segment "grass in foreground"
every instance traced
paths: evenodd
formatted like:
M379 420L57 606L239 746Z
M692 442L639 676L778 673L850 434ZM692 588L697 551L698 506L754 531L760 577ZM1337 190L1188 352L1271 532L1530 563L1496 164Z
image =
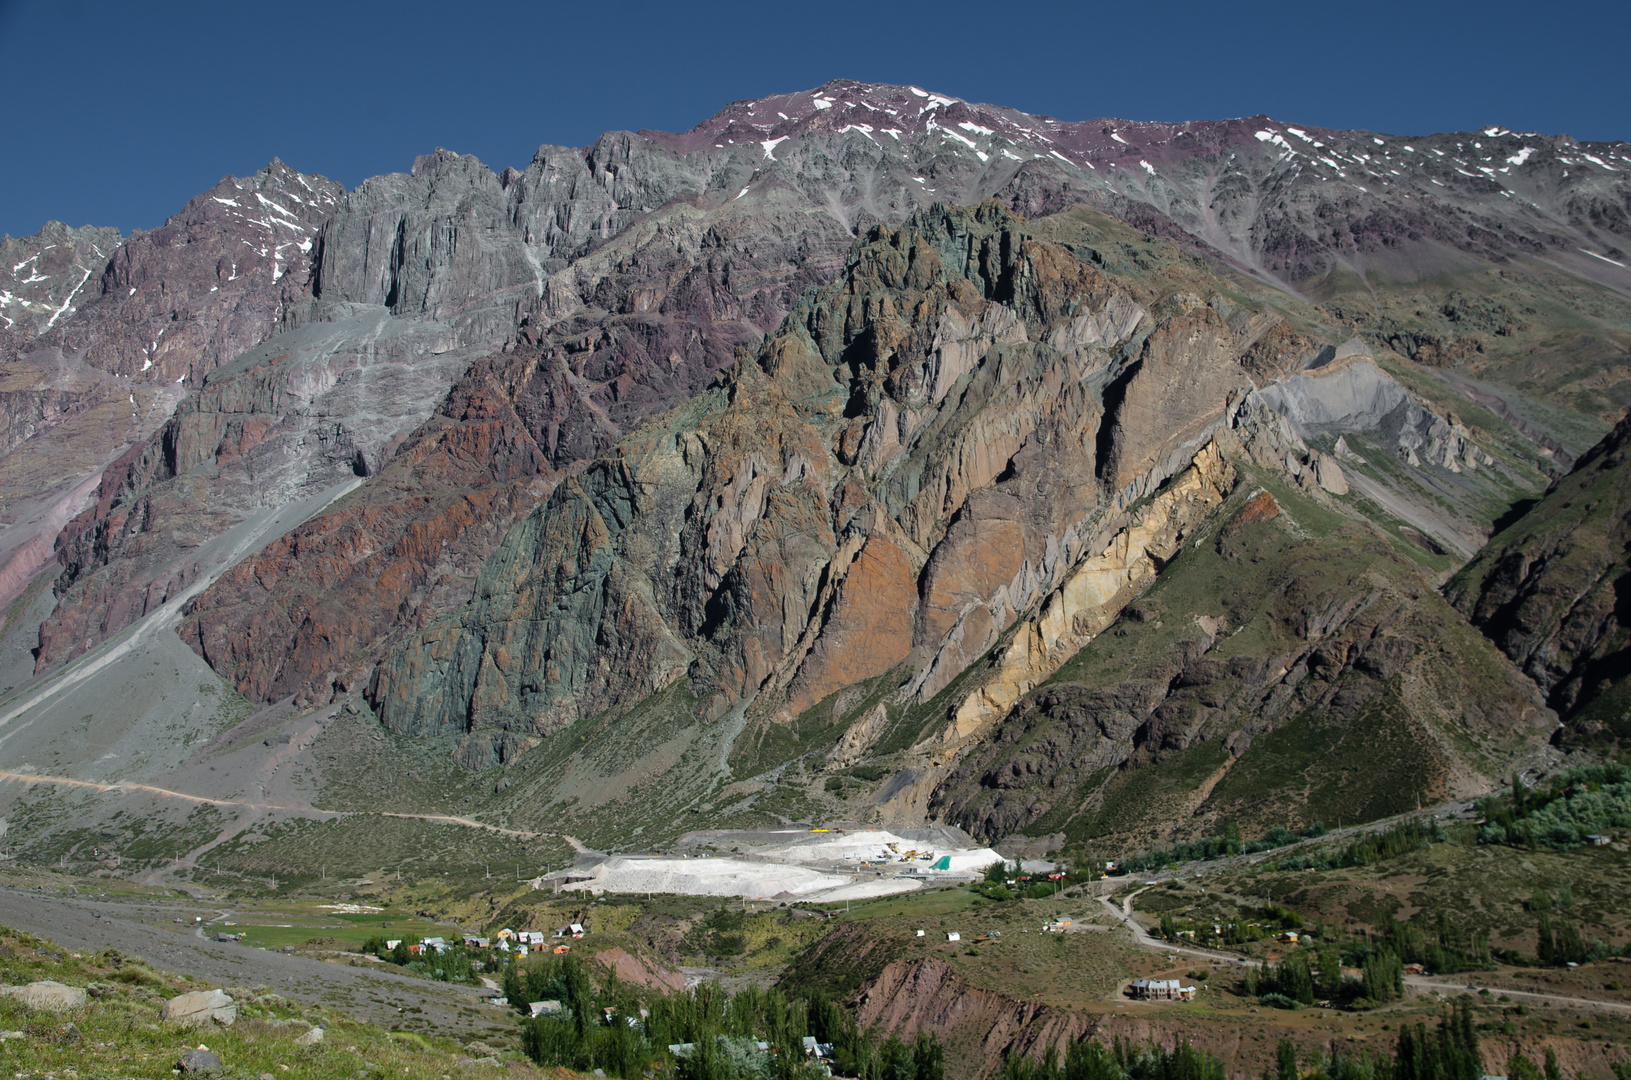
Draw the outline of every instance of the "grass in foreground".
M0 1031L22 1033L0 1042L0 1059L15 1080L53 1075L64 1080L99 1077L168 1077L183 1052L205 1045L222 1059L222 1080L251 1080L267 1076L326 1080L367 1075L401 1077L411 1080L444 1080L455 1075L538 1076L524 1061L503 1061L482 1043L461 1046L450 1038L388 1032L327 1009L305 1007L262 989L224 987L238 1005L238 1020L233 1026L181 1027L160 1022L162 1002L179 994L212 988L196 980L160 972L142 961L110 950L94 954L73 953L32 935L0 928L0 983L20 985L47 979L88 990L86 1006L63 1013L29 1009L11 997L0 998ZM324 1028L323 1040L308 1047L294 1041L313 1027Z

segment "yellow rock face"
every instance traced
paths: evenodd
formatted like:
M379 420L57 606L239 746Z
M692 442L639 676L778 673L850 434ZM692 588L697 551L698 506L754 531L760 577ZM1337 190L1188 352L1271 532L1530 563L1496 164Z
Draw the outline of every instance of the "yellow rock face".
M1187 534L1221 503L1233 485L1236 475L1213 441L1203 448L1191 465L1163 493L1133 513L1131 523L1114 537L1101 554L1083 559L1060 587L1045 601L1040 612L1020 628L992 676L959 704L940 741L953 749L981 736L1019 701L1114 621L1121 608L1158 573L1157 559L1165 560L1178 548Z

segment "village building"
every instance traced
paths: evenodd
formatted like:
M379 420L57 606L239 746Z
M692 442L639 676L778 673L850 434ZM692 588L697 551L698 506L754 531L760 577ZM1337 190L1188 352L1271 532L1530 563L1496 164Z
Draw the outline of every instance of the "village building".
M1178 979L1140 979L1134 979L1127 992L1134 998L1140 1000L1193 1000L1197 988L1193 986L1184 987Z

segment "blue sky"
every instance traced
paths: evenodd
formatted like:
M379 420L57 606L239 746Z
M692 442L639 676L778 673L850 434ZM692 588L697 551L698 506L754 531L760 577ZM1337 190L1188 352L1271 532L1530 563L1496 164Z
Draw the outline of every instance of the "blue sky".
M685 130L731 100L811 87L835 77L905 83L1072 120L1104 116L1177 121L1266 113L1290 122L1411 134L1496 124L1602 140L1631 138L1623 47L1631 27L1631 4L1566 1L1549 4L1394 2L1337 5L1303 2L971 4L952 0L820 4L756 3L460 3L283 0L279 3L0 0L0 48L7 84L4 132L0 139L0 231L23 236L50 220L151 228L224 175L251 173L274 157L352 186L369 175L408 168L413 156L439 145L477 155L493 167L524 166L540 142L584 145L609 128Z

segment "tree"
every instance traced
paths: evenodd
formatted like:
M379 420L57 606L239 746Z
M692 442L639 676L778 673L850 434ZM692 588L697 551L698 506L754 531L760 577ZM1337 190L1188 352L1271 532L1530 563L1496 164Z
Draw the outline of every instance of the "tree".
M1305 1005L1312 1005L1315 999L1313 981L1306 957L1299 952L1291 955L1280 965L1276 975L1277 988L1279 992Z
M1362 970L1363 993L1366 998L1376 1002L1391 1001L1402 993L1403 965L1396 955L1385 947L1379 949L1365 960Z
M1559 963L1583 963L1589 958L1590 950L1577 924L1566 917L1560 917L1555 948L1555 960Z
M1540 963L1548 966L1554 964L1557 958L1557 949L1548 912L1543 911L1538 915L1537 926L1537 957Z
M891 1036L884 1046L881 1057L881 1080L914 1080L915 1074L912 1058L912 1052L897 1037Z
M1515 1050L1509 1057L1506 1064L1506 1074L1510 1080L1543 1080L1543 1075L1540 1069L1525 1056Z
M1545 1080L1562 1080L1563 1076L1554 1048L1548 1047L1545 1054L1544 1065L1544 1072Z
M1298 1080L1298 1070L1295 1046L1289 1039L1281 1038L1278 1043L1276 1080Z
M1420 1024L1413 1028L1409 1025L1400 1024L1394 1067L1394 1080L1428 1080L1432 1077L1431 1062L1426 1059L1428 1048L1424 1030Z
M934 1035L927 1031L920 1031L913 1049L913 1066L915 1080L944 1080L945 1070L943 1049Z
M1122 1068L1111 1055L1096 1040L1085 1038L1073 1044L1067 1049L1063 1073L1064 1080L1122 1080Z
M1171 914L1167 912L1161 914L1160 925L1160 930L1161 934L1164 939L1171 940L1175 938L1177 934L1175 922Z
M1328 998L1337 998L1341 993L1341 956L1335 949L1323 949L1319 954L1320 987L1323 994Z
M502 990L509 1004L518 1011L526 1012L526 996L521 975L516 963L512 962L506 965L501 982Z

